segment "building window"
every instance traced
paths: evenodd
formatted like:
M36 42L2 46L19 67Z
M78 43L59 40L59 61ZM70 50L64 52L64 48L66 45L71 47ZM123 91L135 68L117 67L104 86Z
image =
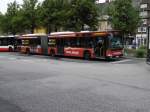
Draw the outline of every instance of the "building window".
M142 19L142 22L145 26L147 23L147 19Z
M146 11L142 11L141 13L140 11L140 16L143 17L147 17L148 16L148 12Z
M146 33L147 32L147 28L145 27L139 27L138 30L139 34L141 32Z
M143 9L148 7L148 5L146 4L141 4L140 8Z

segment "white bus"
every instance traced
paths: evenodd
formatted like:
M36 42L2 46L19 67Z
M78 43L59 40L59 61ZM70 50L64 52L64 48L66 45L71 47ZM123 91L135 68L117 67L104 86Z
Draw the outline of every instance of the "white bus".
M0 52L12 52L14 50L15 40L15 36L0 36Z

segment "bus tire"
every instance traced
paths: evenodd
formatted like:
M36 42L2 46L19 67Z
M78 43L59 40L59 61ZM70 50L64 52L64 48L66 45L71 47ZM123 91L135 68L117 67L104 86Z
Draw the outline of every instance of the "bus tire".
M9 47L9 52L13 52L13 48L11 47Z
M91 57L91 55L89 51L85 51L84 54L84 58L85 60L89 60Z
M50 56L54 57L55 55L55 51L54 50L50 50Z
M30 49L28 47L26 50L26 54L30 54Z

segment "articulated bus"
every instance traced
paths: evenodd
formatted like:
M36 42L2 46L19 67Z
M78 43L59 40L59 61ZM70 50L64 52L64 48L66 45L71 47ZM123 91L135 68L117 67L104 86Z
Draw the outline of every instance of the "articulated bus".
M14 50L15 42L15 36L0 36L0 52L12 52Z
M58 32L52 33L49 35L44 35L46 34L41 35L37 34L31 34L23 35L18 39L20 39L22 43L20 52L25 53L29 53L42 54L54 56L67 56L78 57L86 59L103 58L118 58L123 56L123 40L121 35L119 31L106 31L104 32Z
M85 59L98 58L106 59L109 58L118 58L123 56L123 39L119 31L107 31L103 32L65 32L61 32L51 33L48 38L48 54L52 56L59 55L65 56L80 57Z

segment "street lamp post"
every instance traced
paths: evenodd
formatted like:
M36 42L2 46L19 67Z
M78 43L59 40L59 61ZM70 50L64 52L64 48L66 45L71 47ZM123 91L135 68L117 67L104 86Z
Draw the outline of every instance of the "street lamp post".
M150 64L150 26L148 26L148 35L147 48L147 63Z

